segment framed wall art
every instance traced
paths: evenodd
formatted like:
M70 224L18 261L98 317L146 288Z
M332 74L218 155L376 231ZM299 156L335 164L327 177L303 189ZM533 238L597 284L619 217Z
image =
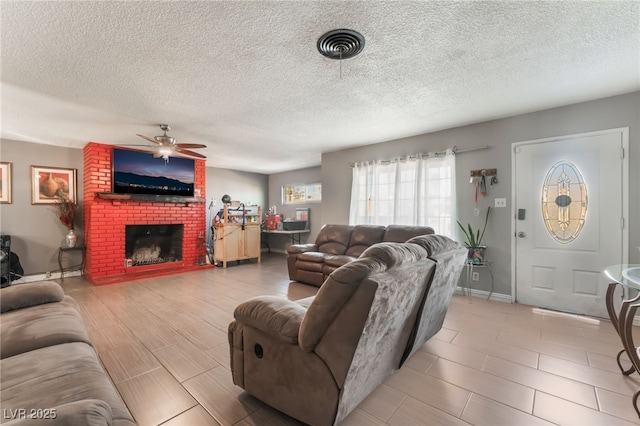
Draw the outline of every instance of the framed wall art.
M0 204L12 204L12 196L11 192L12 188L12 163L4 162L0 162Z
M40 166L31 166L32 198L32 204L56 204L63 198L75 203L77 200L77 169Z
M322 198L321 195L321 183L312 183L308 184L298 184L282 185L282 204L297 204L313 202L320 202Z

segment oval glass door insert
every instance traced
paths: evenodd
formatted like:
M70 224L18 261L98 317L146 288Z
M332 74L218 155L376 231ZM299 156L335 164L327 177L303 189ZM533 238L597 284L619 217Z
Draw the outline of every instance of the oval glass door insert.
M554 164L547 173L542 189L542 214L545 226L552 237L560 243L567 244L574 240L580 233L584 225L588 206L587 188L582 175L574 164L564 159Z

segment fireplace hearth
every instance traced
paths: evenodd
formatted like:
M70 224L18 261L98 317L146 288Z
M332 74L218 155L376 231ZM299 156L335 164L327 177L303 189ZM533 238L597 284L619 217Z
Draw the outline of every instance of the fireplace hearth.
M184 226L181 224L161 224L157 225L125 225L125 261L126 267L130 267L161 264L166 263L182 261L183 230Z

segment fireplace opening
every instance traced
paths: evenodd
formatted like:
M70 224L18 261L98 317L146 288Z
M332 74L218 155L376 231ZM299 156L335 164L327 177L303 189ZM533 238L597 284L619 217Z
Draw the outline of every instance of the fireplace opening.
M125 225L125 261L127 267L132 266L152 265L165 263L182 261L183 228L183 224L164 224L160 225Z

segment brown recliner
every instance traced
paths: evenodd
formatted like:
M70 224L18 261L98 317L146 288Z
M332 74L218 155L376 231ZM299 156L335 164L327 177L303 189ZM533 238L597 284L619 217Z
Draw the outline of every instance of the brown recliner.
M273 296L256 297L238 306L234 313L235 321L228 326L231 355L231 370L234 383L262 401L303 422L313 425L338 424L411 355L441 328L452 295L463 267L467 251L457 243L443 236L429 235L414 238L405 243L377 243L365 250L359 258L335 270L321 287L316 296L296 302Z
M339 225L329 224L322 227L314 243L292 245L287 248L289 276L291 280L313 285L320 287L328 276L339 267L355 260L369 247L380 242L404 242L415 236L433 234L434 230L430 227L397 225L390 225L386 227L379 225Z

